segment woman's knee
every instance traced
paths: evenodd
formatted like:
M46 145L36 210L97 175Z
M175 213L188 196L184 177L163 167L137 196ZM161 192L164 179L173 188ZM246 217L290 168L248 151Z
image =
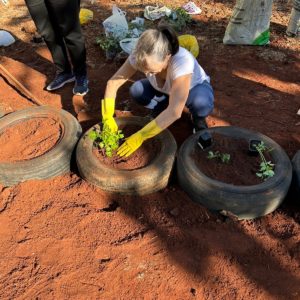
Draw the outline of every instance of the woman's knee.
M201 87L203 88L198 89L191 97L190 101L188 101L187 105L193 115L201 116L205 116L209 115L212 111L214 107L214 95L212 89L213 88L204 87L206 88Z
M140 81L136 81L136 82L132 84L129 90L130 94L131 97L135 100L141 97L143 94L144 89L142 83Z
M145 82L141 81L143 80L138 80L140 81L137 81L133 84L132 85L129 90L130 95L134 101L135 101L140 104L145 106L146 105L149 103L150 99L149 96L151 95L148 95L149 91L147 91L147 86L145 86Z

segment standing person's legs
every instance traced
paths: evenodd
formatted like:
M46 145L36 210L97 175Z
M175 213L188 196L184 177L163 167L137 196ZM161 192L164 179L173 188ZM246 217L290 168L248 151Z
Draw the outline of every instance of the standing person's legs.
M84 38L81 29L79 18L80 5L80 1L72 0L45 0L47 4L48 10L52 18L56 23L64 39L67 48L69 52L75 75L86 75L86 51Z
M43 37L52 56L53 61L56 66L58 73L71 73L71 66L69 62L65 45L62 37L57 30L51 22L47 7L44 0L26 0L26 4L33 20L39 32Z
M197 85L191 89L187 100L186 104L191 114L194 125L195 131L207 128L207 125L205 119L212 111L214 106L214 95L213 90L210 84L206 80L201 84Z
M134 101L148 108L153 110L152 116L153 114L154 118L156 116L165 109L167 108L169 102L168 101L168 95L165 94L153 88L148 79L141 79L143 80L136 81L130 88L130 94Z

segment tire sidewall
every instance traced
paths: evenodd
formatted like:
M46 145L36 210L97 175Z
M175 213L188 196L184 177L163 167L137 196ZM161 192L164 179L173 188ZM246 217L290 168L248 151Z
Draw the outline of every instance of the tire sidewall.
M177 146L174 138L168 130L165 130L153 138L158 140L161 145L161 149L155 158L151 161L149 165L139 169L129 170L120 170L107 165L97 159L93 152L93 142L88 135L95 127L95 126L87 131L79 141L76 152L76 160L79 171L82 177L93 184L98 186L107 191L116 193L127 194L147 194L161 189L166 186L174 162ZM131 124L132 125L138 125L142 127L150 121L150 118L136 117L122 117L116 119L118 126Z
M273 149L270 153L275 166L275 175L267 180L257 185L245 186L237 186L219 181L211 178L207 176L197 168L191 154L194 150L201 131L188 138L181 147L178 154L177 173L180 185L190 195L193 200L202 204L208 208L217 211L226 210L242 218L251 218L266 214L277 208L283 200L286 194L291 181L292 174L290 160L282 148L275 142L266 136L249 130L232 126L227 127L215 127L207 129L208 132L222 134L237 138L262 140L267 146Z
M39 107L34 107L18 111L10 114L0 119L0 132L5 130L10 127L33 118L46 117L55 117L60 123L62 131L59 141L48 151L40 156L32 159L10 163L0 163L0 182L6 185L11 185L30 179L43 179L52 177L70 171L70 161L72 152L82 132L81 126L75 118L69 113L63 110L59 110L49 106L41 106Z

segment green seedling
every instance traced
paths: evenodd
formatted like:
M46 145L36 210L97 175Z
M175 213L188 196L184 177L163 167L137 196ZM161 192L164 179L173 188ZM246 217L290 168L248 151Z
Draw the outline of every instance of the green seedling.
M230 160L230 154L226 153L221 153L218 151L212 152L214 151L209 151L208 154L207 158L210 159L218 158L223 163L228 164Z
M213 151L209 151L208 154L207 158L210 159L218 158L220 153L218 152L220 151L216 151L215 154Z
M193 21L192 20L191 16L183 9L181 8L176 8L171 15L167 20L167 21L176 31L180 31Z
M259 172L256 173L256 176L266 180L269 178L274 176L275 175L274 168L275 164L274 164L270 161L266 161L265 156L264 158L263 152L267 151L268 152L272 151L272 149L266 148L268 147L262 142L257 145L255 147L259 154L261 159L260 168Z
M108 158L113 156L113 152L119 147L119 140L125 137L121 130L119 130L115 133L110 130L110 128L104 125L102 131L96 129L90 132L88 136L100 149L104 149L105 150L105 154Z
M224 163L228 164L230 160L230 154L226 153L222 153L224 154L221 154L220 158L222 162L223 163Z
M122 49L121 48L119 44L119 39L118 39L112 35L105 36L107 35L104 34L100 37L96 38L96 44L98 44L102 50L116 53L121 52Z

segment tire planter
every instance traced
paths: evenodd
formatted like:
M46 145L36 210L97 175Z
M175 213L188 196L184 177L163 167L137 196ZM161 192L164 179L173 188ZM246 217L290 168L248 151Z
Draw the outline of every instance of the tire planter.
M293 172L293 185L295 192L298 196L299 194L298 200L300 197L300 149L295 155L292 160Z
M111 167L99 161L92 153L93 146L93 142L88 136L89 132L94 128L90 128L79 141L76 152L76 159L79 171L82 177L89 182L108 192L131 195L143 195L155 192L162 189L167 186L172 168L174 163L175 155L177 148L175 140L171 133L167 130L165 130L161 133L153 138L158 140L161 145L161 149L157 156L150 162L150 164L142 168L133 170L122 170ZM122 117L116 119L118 126L125 125L137 125L142 127L150 121L148 118L136 117Z
M0 132L9 127L33 118L47 118L53 115L59 119L62 130L60 138L54 147L42 155L32 159L9 163L9 162L0 163L0 183L5 186L11 186L30 179L44 179L56 176L70 171L70 161L73 150L82 132L81 126L75 118L71 114L66 111L57 109L47 106L41 106L39 107L34 107L18 111L10 114L0 119Z
M275 210L281 203L284 199L288 191L292 177L292 168L291 163L287 155L279 145L265 135L237 127L230 126L228 127L215 127L207 129L210 134L217 133L231 137L249 140L254 139L262 140L267 146L274 149L270 153L275 164L275 175L266 181L259 184L246 186L239 186L221 182L208 177L197 168L191 155L195 146L197 148L197 141L201 132L196 133L190 137L184 142L179 151L177 161L177 174L180 185L191 198L192 200L201 204L211 210L219 212L225 215L233 215L240 219L251 219L265 215Z

